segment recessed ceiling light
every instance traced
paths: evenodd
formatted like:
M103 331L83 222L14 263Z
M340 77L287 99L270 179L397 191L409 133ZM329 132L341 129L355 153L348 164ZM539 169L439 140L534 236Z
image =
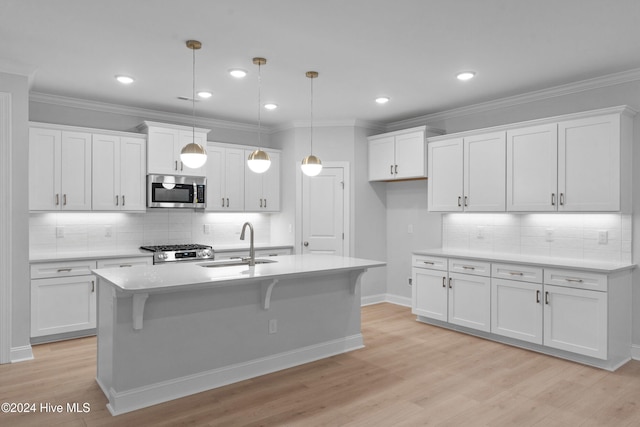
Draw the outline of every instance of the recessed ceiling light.
M379 97L375 99L375 102L379 104L384 104L390 101L390 98L388 97Z
M206 99L212 97L212 93L207 91L201 91L196 94L201 98Z
M268 110L273 110L278 108L278 105L273 103L268 103L264 105L264 108Z
M116 75L115 77L117 81L123 84L130 84L134 82L134 79L131 77L123 75Z
M243 78L247 75L247 71L243 69L230 69L229 72L230 75L236 78Z
M472 71L465 71L457 74L457 78L462 81L466 81L472 79L474 76L475 78L476 73Z

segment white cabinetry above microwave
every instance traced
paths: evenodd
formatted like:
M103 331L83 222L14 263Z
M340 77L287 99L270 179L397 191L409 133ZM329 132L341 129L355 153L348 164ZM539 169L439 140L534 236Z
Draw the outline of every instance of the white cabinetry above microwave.
M440 212L472 211L509 212L563 211L572 212L630 212L631 152L634 110L622 106L474 131L428 139L429 167L428 210ZM475 151L466 141L482 139L490 135L506 135L506 144L498 151L498 145L480 141Z
M146 121L137 128L148 135L147 166L147 174L171 175L202 176L206 176L206 166L199 168L190 168L183 164L180 159L180 152L184 146L194 141L202 146L206 148L208 129L195 128L195 139L192 127Z

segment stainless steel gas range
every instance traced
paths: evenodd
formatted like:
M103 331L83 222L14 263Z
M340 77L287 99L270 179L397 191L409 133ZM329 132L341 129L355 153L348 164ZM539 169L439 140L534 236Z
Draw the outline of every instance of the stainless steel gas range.
M153 252L153 264L159 264L171 262L183 262L207 260L214 260L214 251L211 246L196 244L177 244L173 245L143 246L139 247L141 249Z

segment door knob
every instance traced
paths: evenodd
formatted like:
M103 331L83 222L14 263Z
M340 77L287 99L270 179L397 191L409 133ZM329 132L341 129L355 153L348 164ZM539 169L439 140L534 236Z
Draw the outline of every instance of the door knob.
M309 246L309 242L307 241L306 241L303 243L305 247L308 247Z

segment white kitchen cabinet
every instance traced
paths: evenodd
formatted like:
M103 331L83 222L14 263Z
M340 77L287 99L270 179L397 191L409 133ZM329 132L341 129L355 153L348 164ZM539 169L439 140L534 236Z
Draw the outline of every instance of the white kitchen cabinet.
M448 320L448 300L447 271L441 271L424 268L413 267L412 272L412 313L416 315L438 320L445 322Z
M153 256L147 256L145 257L117 258L100 260L97 261L97 268L127 268L139 266L146 266L153 265Z
M130 137L123 137L112 135L93 134L92 193L92 204L93 210L115 211L144 211L146 207L146 143L144 138Z
M555 348L601 359L607 359L607 333L608 327L607 320L607 293L589 290L571 288L544 284L544 346Z
M557 133L557 124L553 123L544 125L514 129L507 131L507 174L506 189L507 193L506 202L508 211L540 212L557 210L558 203L557 174L557 160L558 154Z
M505 210L506 167L505 162L506 151L505 138L505 132L497 132L461 138L457 138L428 143L428 161L430 178L428 184L428 211L436 211L453 212L458 211L493 212Z
M419 179L427 177L426 153L425 137L427 133L434 135L442 132L422 126L413 128L369 137L369 181L388 181L408 179Z
M463 189L463 138L451 139L428 143L428 168L429 172L428 187L428 210L435 212L458 212L463 211L462 197Z
M276 212L280 210L280 153L275 151L265 150L268 154L271 160L271 166L266 172L259 174L252 171L247 167L245 169L245 211L254 212ZM250 154L253 150L245 150L243 159L247 159Z
M78 132L49 128L31 127L29 133L29 209L33 211L47 211L58 210L83 211L91 209L91 134L86 132Z
M207 211L243 211L245 207L245 165L246 161L244 148L232 148L219 144L207 143L208 158L206 166L207 174Z
M558 182L559 204L558 209L564 211L620 211L621 159L621 115L616 114L560 122L558 126L559 133L558 144Z
M32 273L31 288L31 337L36 337L88 330L96 328L96 277L91 274L79 274L88 272L96 267L96 261L76 261L65 263L44 263L31 266Z
M448 282L449 293L448 302L448 320L450 323L487 332L490 332L491 318L490 305L491 285L491 278L469 274L451 273L450 271Z
M180 152L185 145L194 141L194 133L192 127L175 125L146 121L137 128L146 132L148 136L147 141L147 173L152 174L187 176L205 176L206 172L206 164L200 168L190 168L183 164L180 159ZM206 140L209 129L195 128L195 142L206 148L207 141Z

